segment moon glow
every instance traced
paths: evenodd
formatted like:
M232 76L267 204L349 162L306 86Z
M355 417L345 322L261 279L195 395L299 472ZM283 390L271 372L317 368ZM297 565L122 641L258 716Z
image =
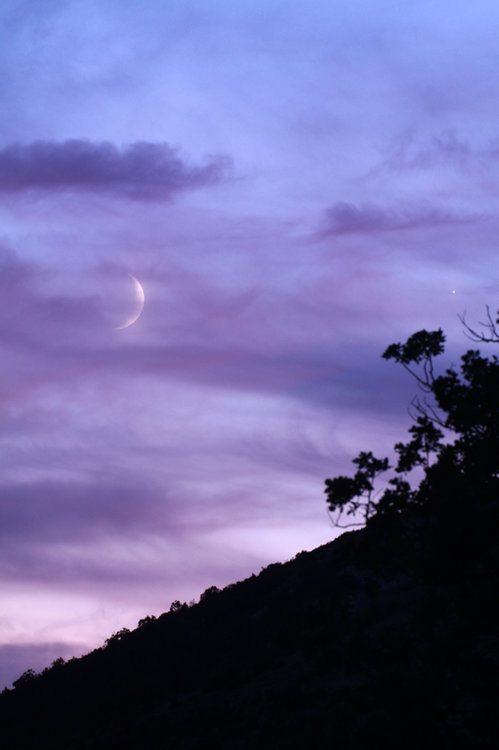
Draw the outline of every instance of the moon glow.
M132 274L128 274L132 280L134 284L136 303L135 309L132 315L130 315L123 325L116 327L115 330L121 330L127 328L132 325L137 321L140 316L142 312L144 307L145 299L144 291L140 283Z

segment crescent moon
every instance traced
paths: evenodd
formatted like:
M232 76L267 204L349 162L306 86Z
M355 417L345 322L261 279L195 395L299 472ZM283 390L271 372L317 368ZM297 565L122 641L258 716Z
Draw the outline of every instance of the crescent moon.
M134 284L136 300L137 304L136 308L133 314L128 318L124 324L120 326L115 328L115 330L121 330L126 328L130 326L136 322L140 316L143 310L145 302L145 297L143 288L140 283L132 274L128 274L132 280Z

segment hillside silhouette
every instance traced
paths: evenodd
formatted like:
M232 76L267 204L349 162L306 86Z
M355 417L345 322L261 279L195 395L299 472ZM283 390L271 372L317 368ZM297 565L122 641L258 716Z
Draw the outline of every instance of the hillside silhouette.
M263 748L494 748L499 740L495 714L498 692L499 639L495 612L499 561L497 531L499 519L497 398L499 393L498 362L470 351L463 355L460 374L451 369L441 376L434 375L433 358L443 351L443 333L418 332L404 345L392 345L384 354L407 367L421 366L423 375L413 372L436 402L418 401L409 444L397 444L397 473L383 493L374 493L374 479L389 466L368 453L359 454L355 477L325 481L330 510L362 515L366 525L310 552L302 552L286 564L273 564L247 579L220 590L209 587L194 606L174 602L169 612L157 618L145 617L134 632L125 629L111 636L104 646L77 660L59 661L39 675L27 672L0 696L0 724L4 748L128 750L190 749L245 750ZM408 480L415 466L424 477L414 490Z

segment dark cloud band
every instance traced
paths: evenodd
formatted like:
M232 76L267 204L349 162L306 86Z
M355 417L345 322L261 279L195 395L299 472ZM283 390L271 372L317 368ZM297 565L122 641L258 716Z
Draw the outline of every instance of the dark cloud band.
M62 190L81 190L103 192L124 196L138 200L170 199L177 192L201 187L221 181L227 177L230 163L227 157L210 157L203 166L191 166L183 160L175 149L164 143L137 142L121 149L108 142L95 143L87 140L68 140L64 142L39 141L29 144L12 144L0 150L0 191L14 193L29 190L45 191Z

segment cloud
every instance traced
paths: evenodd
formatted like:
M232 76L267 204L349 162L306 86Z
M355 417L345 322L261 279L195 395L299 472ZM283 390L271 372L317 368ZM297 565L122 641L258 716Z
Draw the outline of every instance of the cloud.
M29 481L5 482L0 485L0 580L27 584L31 582L66 585L89 585L107 579L117 583L140 581L144 575L156 580L164 575L160 570L150 570L151 562L157 558L159 536L163 545L186 533L179 518L179 509L158 482L135 478L122 472L122 478L105 477L86 481L75 479L33 479ZM28 466L25 474L31 474Z
M123 301L113 291L118 271L109 272L104 268L85 272L56 274L9 256L0 268L0 311L5 304L0 322L0 339L5 355L0 368L0 402L4 408L2 433L21 430L24 414L30 431L53 428L53 398L58 409L69 410L79 422L83 416L73 412L80 401L95 403L96 410L102 397L107 407L134 392L145 377L149 390L161 382L163 388L178 388L224 389L227 393L277 395L302 399L308 383L312 389L342 371L362 368L354 349L364 322L365 306L359 299L387 301L385 268L371 268L364 260L361 271L348 269L338 258L292 290L282 288L281 266L265 280L239 278L237 288L227 290L219 279L170 269L143 276L148 295L145 311L136 328L124 333L112 330L121 318L112 319L108 310L123 304L123 320L130 301L129 281L123 269ZM359 228L353 222L335 231L367 231L367 226L376 227L377 214L367 212L367 217L357 216ZM391 332L374 335L372 356L377 358ZM336 333L332 341L330 322L335 319ZM377 225L387 226L383 213Z
M352 233L367 233L385 231L415 229L442 225L471 220L471 218L463 219L448 212L433 208L427 208L407 210L403 209L385 209L373 204L365 204L360 206L345 202L337 202L331 207L325 210L323 224L319 233L322 236Z
M462 168L469 166L470 162L476 158L478 154L467 142L459 138L453 130L446 130L425 139L419 139L413 131L407 131L393 139L385 152L385 157L380 168L394 172L399 172L409 170L419 170L450 165Z
M88 483L45 481L2 484L0 495L0 537L5 543L18 537L34 541L42 539L56 541L98 536L111 531L124 533L145 528L153 529L164 522L165 504L164 493L146 485L144 481L126 479L112 481L104 478L95 483Z
M43 191L80 190L110 194L143 201L171 199L178 192L210 185L227 177L230 164L228 158L220 156L210 157L203 166L190 166L179 155L177 151L165 143L136 142L121 149L109 142L93 142L86 140L68 140L60 143L49 141L37 141L30 144L12 144L0 150L0 193L18 193L29 190Z
M379 172L399 173L415 171L451 169L468 174L495 171L499 159L499 138L493 138L481 143L473 143L461 137L452 130L446 130L425 138L420 138L414 132L409 130L392 139L384 152L384 157L381 163L374 173Z

